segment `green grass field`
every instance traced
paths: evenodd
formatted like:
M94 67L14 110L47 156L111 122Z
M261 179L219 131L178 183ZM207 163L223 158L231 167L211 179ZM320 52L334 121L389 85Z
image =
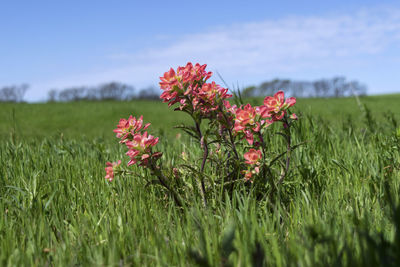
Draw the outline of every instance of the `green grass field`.
M209 207L203 208L200 199L192 199L186 208L180 209L170 200L162 188L145 184L149 174L139 167L132 167L134 175L117 178L110 184L104 180L105 161L121 159L127 160L122 147L112 132L120 117L143 115L146 122L152 122L151 132L161 137L157 149L164 152L163 165L168 169L182 163L181 152L185 151L190 159L200 163L201 152L196 143L188 138L175 138L178 131L172 127L182 122L190 123L189 118L159 102L138 101L130 102L95 102L28 104L0 104L0 266L53 266L90 265L125 266L364 266L396 266L400 259L400 200L399 196L400 174L400 133L396 135L400 125L400 95L362 97L360 101L368 107L367 112L358 106L355 98L335 99L299 99L295 110L300 116L294 132L294 142L308 142L294 152L292 172L282 185L273 201L255 198L251 189L238 187L232 195L222 192L213 193L209 198ZM271 149L279 149L281 142L270 142ZM260 104L263 99L251 99L250 102Z
M80 138L85 136L91 139L100 137L111 140L114 136L113 130L118 122L119 118L123 117L143 115L145 120L151 122L158 134L174 135L179 132L172 128L178 124L191 122L185 113L175 112L164 103L157 101L136 101L132 102L84 102L62 103L30 104L16 104L0 103L0 137L5 138L12 132L16 132L18 136L26 138L37 137L42 138L62 135L71 138ZM305 114L311 114L315 117L319 117L327 119L329 123L340 124L350 118L355 122L362 119L362 114L355 98L340 98L338 99L298 99L297 110ZM400 95L386 95L361 98L362 103L367 105L376 118L382 119L390 112L395 114L396 119L400 119ZM248 100L252 104L262 104L262 98Z

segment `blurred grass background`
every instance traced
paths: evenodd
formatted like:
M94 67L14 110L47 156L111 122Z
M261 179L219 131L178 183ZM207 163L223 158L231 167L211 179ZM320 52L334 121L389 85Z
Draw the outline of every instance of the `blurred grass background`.
M144 122L151 122L153 131L160 135L173 136L180 131L172 128L181 123L191 123L190 118L183 113L174 111L161 101L144 101L139 100L128 102L76 102L62 103L22 104L0 103L0 136L4 138L14 131L20 136L26 138L55 136L63 134L63 136L74 138L85 136L89 138L97 137L110 138L115 135L112 131L117 124L120 118L126 118L130 115L137 116L144 115ZM335 124L341 124L350 117L356 121L363 116L355 98L338 98L316 99L297 99L296 110L304 114L311 114L325 118ZM382 119L391 112L399 119L400 113L400 95L367 96L360 99L362 103L367 105L376 119ZM264 99L261 98L245 99L252 104L260 105Z

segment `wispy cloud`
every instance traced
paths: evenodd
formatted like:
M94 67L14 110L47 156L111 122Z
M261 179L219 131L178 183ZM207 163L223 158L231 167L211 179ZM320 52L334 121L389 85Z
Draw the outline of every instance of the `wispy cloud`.
M165 46L159 43L152 47L133 53L123 51L119 54L110 55L109 59L118 67L97 72L84 74L68 79L47 82L47 86L58 87L76 84L90 84L113 80L119 80L141 86L157 83L157 77L171 66L182 65L189 61L207 63L211 70L218 70L230 81L258 82L263 79L267 79L273 76L289 77L293 74L311 73L324 76L324 72L328 73L337 72L367 64L375 64L368 58L385 55L386 51L395 48L400 49L400 9L382 9L378 10L364 9L352 14L347 14L323 17L322 16L306 17L295 16L280 19L216 27L205 32L189 34L177 39Z

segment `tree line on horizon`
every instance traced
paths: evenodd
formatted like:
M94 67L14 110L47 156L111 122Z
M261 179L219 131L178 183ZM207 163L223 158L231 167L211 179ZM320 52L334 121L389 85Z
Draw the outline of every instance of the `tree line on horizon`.
M118 82L109 82L94 86L82 86L70 87L58 90L54 89L48 91L47 100L49 102L62 102L85 101L83 100L92 101L112 100L121 101L126 101L136 99L159 99L159 91L155 88L150 86L137 91L133 86ZM13 103L24 102L24 97L29 87L26 83L21 85L13 85L0 87L0 102L9 102Z
M343 97L355 95L363 96L367 94L367 87L357 81L347 81L345 77L336 77L329 79L322 79L314 81L297 81L286 79L276 79L264 82L257 86L249 86L242 90L242 97L255 97L268 95L272 95L279 90L283 90L287 94L296 97ZM138 91L131 85L118 82L109 82L94 86L81 86L71 87L59 90L53 89L48 92L47 101L52 102L92 101L112 100L121 101L127 101L135 99L149 99L154 100L159 99L160 92L155 87L151 87L144 88ZM22 85L13 85L0 88L0 102L23 102L25 94L30 86L22 83Z
M98 101L107 100L126 101L136 99L159 99L159 92L153 87L148 87L141 90L137 92L133 86L118 82L111 82L93 86L86 86L72 87L60 90L53 89L48 92L48 102L60 102L83 101Z
M264 82L257 86L250 86L245 88L242 92L242 97L256 97L260 96L271 95L282 89L285 93L294 97L301 97L305 98L310 97L343 97L355 95L362 96L367 94L367 87L357 81L349 81L344 77L340 76L329 79L323 79L312 81L297 81L286 79L276 79Z
M19 85L15 85L5 86L1 88L0 89L0 102L23 102L23 99L25 94L29 87L30 86L26 84L23 84Z

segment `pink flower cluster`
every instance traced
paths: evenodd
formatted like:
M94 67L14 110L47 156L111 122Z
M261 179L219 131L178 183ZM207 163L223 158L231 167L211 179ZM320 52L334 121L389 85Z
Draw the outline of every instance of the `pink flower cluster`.
M212 83L204 83L200 89L193 92L193 98L192 102L194 110L200 110L204 114L208 114L212 111L218 110L218 101L231 97L233 95L227 94L228 89L222 87L218 85L213 81Z
M281 120L284 116L286 112L287 109L293 106L296 102L296 98L292 97L288 98L285 100L283 91L278 91L273 97L269 96L267 96L264 100L264 106L267 107L269 113L272 118L273 121L277 121ZM294 114L292 114L293 118L297 120L297 116Z
M204 150L201 172L202 172L208 157L212 155L213 150L209 151L209 145L221 140L228 143L228 147L234 152L236 159L240 159L236 145L236 140L245 138L251 147L249 151L243 154L247 168L243 172L245 179L251 182L252 176L259 173L263 162L262 158L265 151L265 144L263 140L263 130L274 122L281 121L288 134L290 133L291 120L297 120L296 114L287 115L288 109L296 103L296 99L292 97L285 99L284 92L280 91L273 96L266 96L262 106L243 105L239 107L230 104L227 99L233 96L228 93L228 89L222 87L214 82L206 82L212 77L212 72L206 71L206 64L202 65L198 63L194 65L189 62L184 66L180 66L175 70L171 68L160 79L160 87L163 91L160 97L169 106L179 103L179 109L184 111L192 117L196 125L194 129L199 137L201 146ZM127 165L137 164L144 167L148 167L155 173L160 173L156 170L161 168L154 163L163 154L159 152L153 152L153 147L159 142L159 138L151 135L145 130L149 127L151 123L143 124L143 116L137 118L130 115L128 119L120 119L117 128L113 130L120 142L128 148L126 154L130 159ZM120 169L121 161L106 164L106 174L105 179L112 181L116 172L121 173ZM204 136L200 129L202 119L210 119L209 128ZM213 141L207 142L207 136L218 137ZM217 144L216 154L221 154L220 144ZM179 177L178 169L174 168L173 172L175 176ZM290 138L287 144L290 150ZM158 175L161 182L164 178Z
M259 167L261 163L262 154L261 150L257 150L252 148L247 152L244 154L245 162L245 163L249 165L248 169L244 171L243 171L245 178L247 181L251 180L253 174L258 174L260 170L259 171Z
M128 140L132 139L135 134L140 131L146 129L152 124L148 123L143 127L143 116L141 116L138 120L134 117L131 116L127 119L122 118L119 122L116 129L112 130L116 133L116 137L121 139L121 143L123 143L127 141Z
M290 97L285 100L283 91L278 91L273 97L267 96L264 100L263 105L254 107L249 104L239 107L233 106L227 101L224 102L225 111L230 114L230 124L233 129L233 133L237 135L243 135L249 145L259 147L260 143L258 142L254 142L254 135L259 134L262 129L266 128L276 121L282 121L289 108L293 106L296 102L296 98ZM244 154L245 159L245 163L249 165L248 169L243 171L246 180L251 180L252 174L258 174L260 170L259 168L262 155L261 150L252 149ZM289 119L296 120L297 116L294 113L289 116ZM284 126L286 125L287 121L284 121ZM260 142L262 142L262 137L260 137Z
M218 85L214 82L208 83L205 82L212 76L212 72L206 72L206 64L202 65L198 63L193 66L193 64L189 62L185 67L178 67L176 71L172 68L167 72L165 72L163 77L160 77L160 87L163 91L160 98L170 106L176 103L180 103L180 109L189 108L192 112L199 111L204 115L208 115L213 111L218 110L218 104L224 99L231 97L231 95L227 93L228 90Z
M284 92L278 91L273 97L267 96L264 100L264 105L254 107L249 104L238 108L235 106L230 106L229 102L225 101L225 110L233 115L233 120L234 122L233 129L236 134L242 134L251 146L254 142L254 134L260 132L260 130L267 127L277 121L282 120L287 111L287 109L293 106L297 102L293 96L285 100L284 97ZM293 114L289 117L292 119L297 119L297 115Z
M237 134L243 132L246 139L250 145L253 145L254 139L254 132L260 132L262 127L268 127L272 122L264 119L270 117L267 108L263 106L257 107L252 107L249 103L243 107L238 108L235 113L234 124L234 130Z
M130 161L128 162L128 166L136 163L139 161L141 166L147 166L151 157L155 159L160 157L163 154L160 152L153 153L151 148L158 143L159 139L158 136L156 139L154 136L150 135L146 132L142 134L138 133L134 135L132 140L126 142L126 145L129 149L126 155L130 156Z
M106 178L109 182L113 181L114 177L114 173L119 167L121 163L121 160L117 161L119 162L112 162L114 163L108 162L106 163L106 167L105 169L106 173L105 180Z
M128 119L120 119L116 129L112 130L116 133L116 137L121 138L120 143L124 143L127 147L129 151L125 153L130 159L128 166L135 164L139 161L139 165L146 167L149 163L151 159L157 159L163 154L160 152L153 152L152 149L158 142L160 139L148 134L146 130L150 125L150 123L144 124L143 121L143 116L137 119L131 115ZM107 162L106 173L106 179L112 181L114 177L114 171L115 167L120 165L121 161L118 161L118 164L112 163Z

